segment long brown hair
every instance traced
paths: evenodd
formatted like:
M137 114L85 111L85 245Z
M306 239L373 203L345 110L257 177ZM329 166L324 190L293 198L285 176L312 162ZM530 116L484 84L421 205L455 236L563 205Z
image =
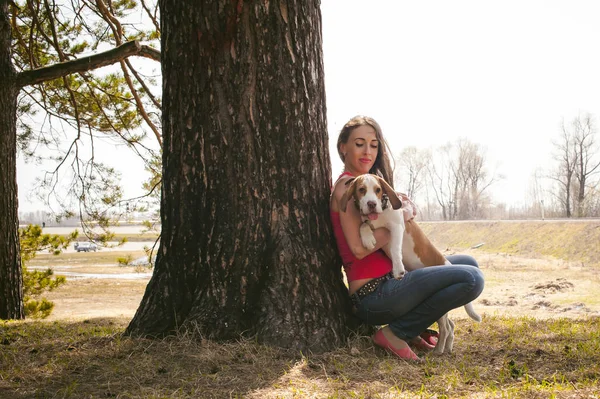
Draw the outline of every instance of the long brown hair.
M342 161L345 162L345 158L341 151L341 145L347 143L351 133L355 128L366 125L370 126L375 130L377 140L379 141L377 157L369 173L381 176L393 189L393 169L390 162L390 158L388 154L391 153L388 143L383 137L382 130L378 123L371 117L358 115L352 118L344 125L338 137L337 145L338 153Z

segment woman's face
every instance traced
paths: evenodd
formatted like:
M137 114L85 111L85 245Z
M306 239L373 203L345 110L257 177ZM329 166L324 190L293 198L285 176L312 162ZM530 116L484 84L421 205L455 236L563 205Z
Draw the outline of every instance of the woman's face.
M356 176L368 173L377 158L379 143L377 139L375 129L369 125L363 125L353 129L350 134L347 142L341 145L341 151L345 156L345 170Z

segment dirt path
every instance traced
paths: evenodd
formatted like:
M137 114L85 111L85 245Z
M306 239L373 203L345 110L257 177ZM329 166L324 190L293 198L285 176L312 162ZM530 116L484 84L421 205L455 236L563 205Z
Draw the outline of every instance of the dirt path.
M561 317L571 317L600 316L600 270L562 261L541 259L530 259L498 254L488 254L472 249L471 254L477 258L486 277L486 286L484 291L475 303L475 307L481 315L497 315L530 316L538 318ZM115 277L121 274L136 273L136 269L132 267L120 267L115 264L81 265L71 264L53 266L56 273L64 272L103 275L111 275L111 278L82 278L68 277L67 283L54 292L48 293L47 298L55 302L55 309L49 320L93 318L98 317L116 317L130 319L136 311L150 277L148 273L135 280ZM461 308L453 311L452 317L460 318L467 316Z
M475 302L476 309L482 314L495 315L528 316L539 318L562 317L570 317L574 318L600 315L600 292L598 288L600 281L600 270L554 259L534 259L498 254L489 254L472 250L471 254L476 257L485 275L486 285L483 293ZM453 312L458 316L459 309Z
M50 293L46 297L55 303L55 307L51 315L47 320L71 319L75 320L93 318L122 318L131 319L138 307L149 279L132 280L92 279L85 279L68 279L67 284Z

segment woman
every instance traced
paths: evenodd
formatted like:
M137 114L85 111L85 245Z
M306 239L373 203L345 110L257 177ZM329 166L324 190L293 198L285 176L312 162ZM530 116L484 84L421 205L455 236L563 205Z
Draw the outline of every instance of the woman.
M340 201L346 189L346 182L353 177L367 173L377 174L382 177L393 187L393 176L389 159L389 148L376 121L369 117L356 116L343 126L337 142L338 152L344 164L344 171L335 184L331 198L330 211L335 235L349 285L349 292L356 309L356 315L370 325L386 325L373 335L374 342L402 359L420 360L408 344L420 350L428 350L434 347L419 336L432 324L449 311L473 301L483 291L484 281L476 261L472 257L462 255L446 257L454 265L429 267L406 273L400 281L391 277L392 262L382 249L390 240L389 230L382 228L373 231L377 242L374 249L368 250L362 246L359 231L361 220L358 210L353 206L348 206L345 212L340 212ZM406 221L416 215L404 213ZM402 195L403 201L410 201L406 196Z

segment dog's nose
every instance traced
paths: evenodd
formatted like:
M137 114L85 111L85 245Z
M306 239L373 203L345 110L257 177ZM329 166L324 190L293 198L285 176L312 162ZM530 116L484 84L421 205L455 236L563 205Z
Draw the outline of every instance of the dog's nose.
M368 200L367 205L369 209L374 209L376 207L377 203L374 201L369 201Z

